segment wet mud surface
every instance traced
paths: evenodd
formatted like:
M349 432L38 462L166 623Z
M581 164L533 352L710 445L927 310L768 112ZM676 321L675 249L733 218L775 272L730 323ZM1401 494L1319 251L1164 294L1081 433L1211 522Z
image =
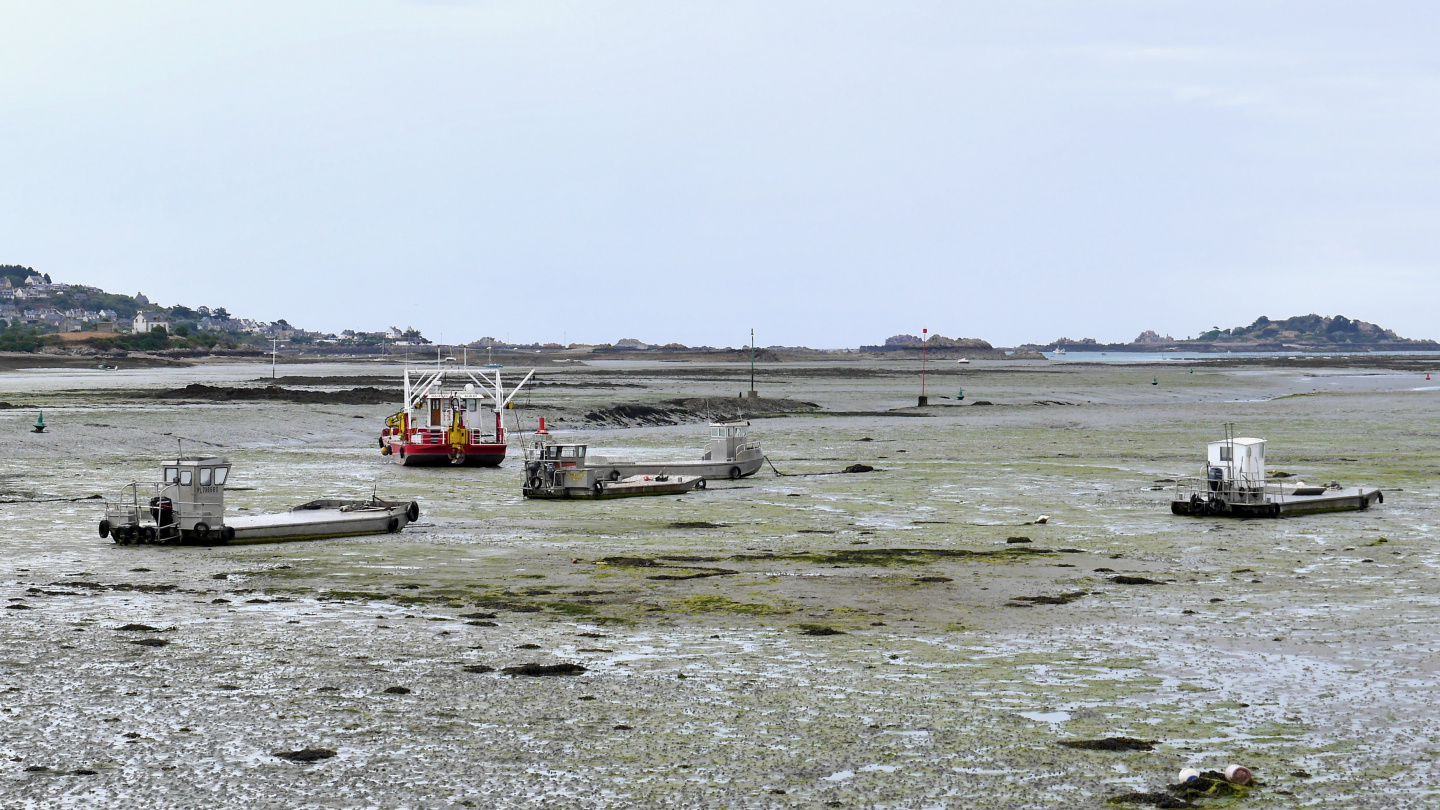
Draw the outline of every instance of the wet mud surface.
M976 364L930 381L996 405L930 409L929 418L829 415L910 409L916 400L904 368L857 361L854 368L766 368L766 396L819 404L824 412L753 419L752 432L781 470L675 497L589 502L524 502L518 452L497 470L403 469L379 457L374 438L392 405L134 400L123 391L248 386L259 368L243 365L109 372L19 370L0 375L0 399L27 405L0 413L0 532L0 805L23 807L1021 807L1264 806L1427 807L1438 801L1440 730L1433 695L1439 661L1440 552L1434 547L1440 500L1440 393L1409 372L1208 366L1151 383L1152 369ZM233 460L228 512L254 515L326 496L419 499L425 515L399 535L293 544L206 548L118 547L95 536L101 509L87 497L152 477L177 445ZM1173 517L1162 481L1189 474L1225 421L1270 440L1271 466L1300 480L1366 483L1386 491L1386 505L1361 513L1246 521ZM626 403L727 396L747 369L617 365L545 371L559 383L542 397L573 416ZM556 437L639 458L699 457L708 432L692 425L571 430L561 423ZM1253 769L1258 786L1214 795L1170 790L1180 767L1216 770L1233 761ZM346 388L377 371L356 365L295 369L287 388ZM33 406L44 406L49 433L29 434ZM824 475L855 463L877 468L863 475Z

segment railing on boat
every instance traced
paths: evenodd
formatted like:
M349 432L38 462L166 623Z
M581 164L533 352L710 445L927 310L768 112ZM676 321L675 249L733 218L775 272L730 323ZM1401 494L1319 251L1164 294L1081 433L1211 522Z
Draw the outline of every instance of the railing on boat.
M158 505L152 507L150 500L163 497L169 499L172 516L172 524L178 522L179 515L198 511L200 506L213 506L213 504L181 500L162 494L165 489L175 485L157 482L134 482L123 488L119 497L113 499L105 497L105 518L114 526L139 524L147 515L158 525L158 518L153 517L152 509L160 509ZM142 489L146 494L141 495Z
M1191 501L1197 496L1203 500L1218 498L1232 505L1259 505L1285 502L1283 488L1277 483L1241 479L1225 481L1210 480L1204 477L1187 477L1177 479L1174 490L1174 501Z

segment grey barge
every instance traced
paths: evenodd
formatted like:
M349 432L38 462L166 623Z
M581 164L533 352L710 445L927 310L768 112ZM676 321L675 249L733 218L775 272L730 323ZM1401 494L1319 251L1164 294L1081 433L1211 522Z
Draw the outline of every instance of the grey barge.
M229 517L224 516L224 491L231 464L220 457L179 457L163 465L163 481L152 483L134 482L125 487L117 498L106 498L105 515L99 525L100 538L111 538L118 544L216 545L307 540L398 532L420 516L417 502L391 502L375 497L363 500L332 499L312 501L281 513Z
M699 460L685 461L644 462L612 456L590 455L587 465L600 471L606 480L617 481L634 476L698 476L708 479L737 479L755 474L764 465L765 455L758 442L748 438L749 421L736 421L712 422L710 446Z
M535 499L603 499L644 496L680 494L705 487L705 479L700 475L640 474L611 478L612 468L599 468L588 465L587 445L567 444L550 444L539 447L535 457L527 461L525 482L522 491L523 497Z
M1384 504L1384 495L1379 489L1370 487L1343 487L1338 484L1312 486L1302 483L1287 484L1266 480L1265 440L1256 438L1237 438L1228 435L1225 439L1210 443L1204 476L1177 479L1171 502L1171 510L1174 515L1255 518L1274 518L1318 513L1365 510L1374 504Z

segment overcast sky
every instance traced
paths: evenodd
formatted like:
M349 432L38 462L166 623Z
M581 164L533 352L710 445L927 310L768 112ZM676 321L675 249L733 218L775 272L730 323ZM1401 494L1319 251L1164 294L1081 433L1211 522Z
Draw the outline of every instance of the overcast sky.
M325 330L415 325L434 339L610 342L620 338L740 346L753 326L761 344L851 347L922 329L1009 345L1064 336L1126 342L1146 328L1178 336L1309 311L1375 321L1409 336L1440 338L1440 6L1432 2L1025 2L447 2L0 2L0 262L30 265L59 279Z

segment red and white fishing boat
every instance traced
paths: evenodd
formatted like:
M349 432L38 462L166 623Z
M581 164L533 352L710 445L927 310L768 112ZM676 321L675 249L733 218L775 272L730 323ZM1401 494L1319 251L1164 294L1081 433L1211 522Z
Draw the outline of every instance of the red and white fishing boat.
M413 381L411 369L405 369L403 409L387 419L379 441L381 453L404 466L443 465L497 467L506 459L507 442L502 415L521 388L534 374L534 369L506 394L498 367L481 371L478 378L467 368L452 371L442 368L417 372ZM469 379L460 389L447 384L447 375L458 371Z

